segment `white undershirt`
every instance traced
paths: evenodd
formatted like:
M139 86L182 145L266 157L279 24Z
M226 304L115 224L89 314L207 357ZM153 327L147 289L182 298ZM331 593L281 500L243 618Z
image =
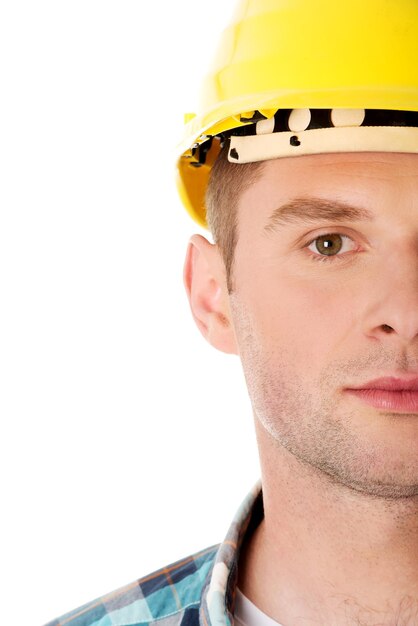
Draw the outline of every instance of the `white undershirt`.
M234 616L234 621L237 626L283 626L265 614L257 607L236 587L235 607Z

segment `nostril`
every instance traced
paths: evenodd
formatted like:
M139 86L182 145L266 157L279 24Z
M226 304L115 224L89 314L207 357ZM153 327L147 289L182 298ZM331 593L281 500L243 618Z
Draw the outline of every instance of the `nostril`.
M384 324L383 323L382 328L385 331L383 332L389 333L393 332L394 329L388 325Z

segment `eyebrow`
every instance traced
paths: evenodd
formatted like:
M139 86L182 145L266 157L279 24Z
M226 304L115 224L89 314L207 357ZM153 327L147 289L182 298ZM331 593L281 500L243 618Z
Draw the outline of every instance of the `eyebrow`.
M350 205L344 202L314 197L301 197L292 200L276 208L270 216L263 230L271 233L284 226L301 223L315 223L322 220L326 220L336 222L351 221L373 221L374 217L373 213L361 207Z

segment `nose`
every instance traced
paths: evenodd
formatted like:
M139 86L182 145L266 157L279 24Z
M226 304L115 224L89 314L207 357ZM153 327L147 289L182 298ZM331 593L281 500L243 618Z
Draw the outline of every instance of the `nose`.
M366 334L382 341L389 335L396 337L405 343L413 341L418 335L418 250L416 245L408 247L404 246L404 250L390 256L369 283L366 298L368 302L368 313L366 317Z

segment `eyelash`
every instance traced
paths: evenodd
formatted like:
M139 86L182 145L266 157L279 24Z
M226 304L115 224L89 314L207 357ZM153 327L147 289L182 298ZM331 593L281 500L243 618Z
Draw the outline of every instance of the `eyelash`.
M337 260L340 261L346 261L346 254L338 254L329 256L325 255L314 254L308 251L308 255L311 260L320 262L331 263ZM313 243L320 238L333 235L338 235L344 240L349 240L354 243L353 239L350 237L341 233L335 232L329 232L317 236L308 242L304 247L306 249Z

